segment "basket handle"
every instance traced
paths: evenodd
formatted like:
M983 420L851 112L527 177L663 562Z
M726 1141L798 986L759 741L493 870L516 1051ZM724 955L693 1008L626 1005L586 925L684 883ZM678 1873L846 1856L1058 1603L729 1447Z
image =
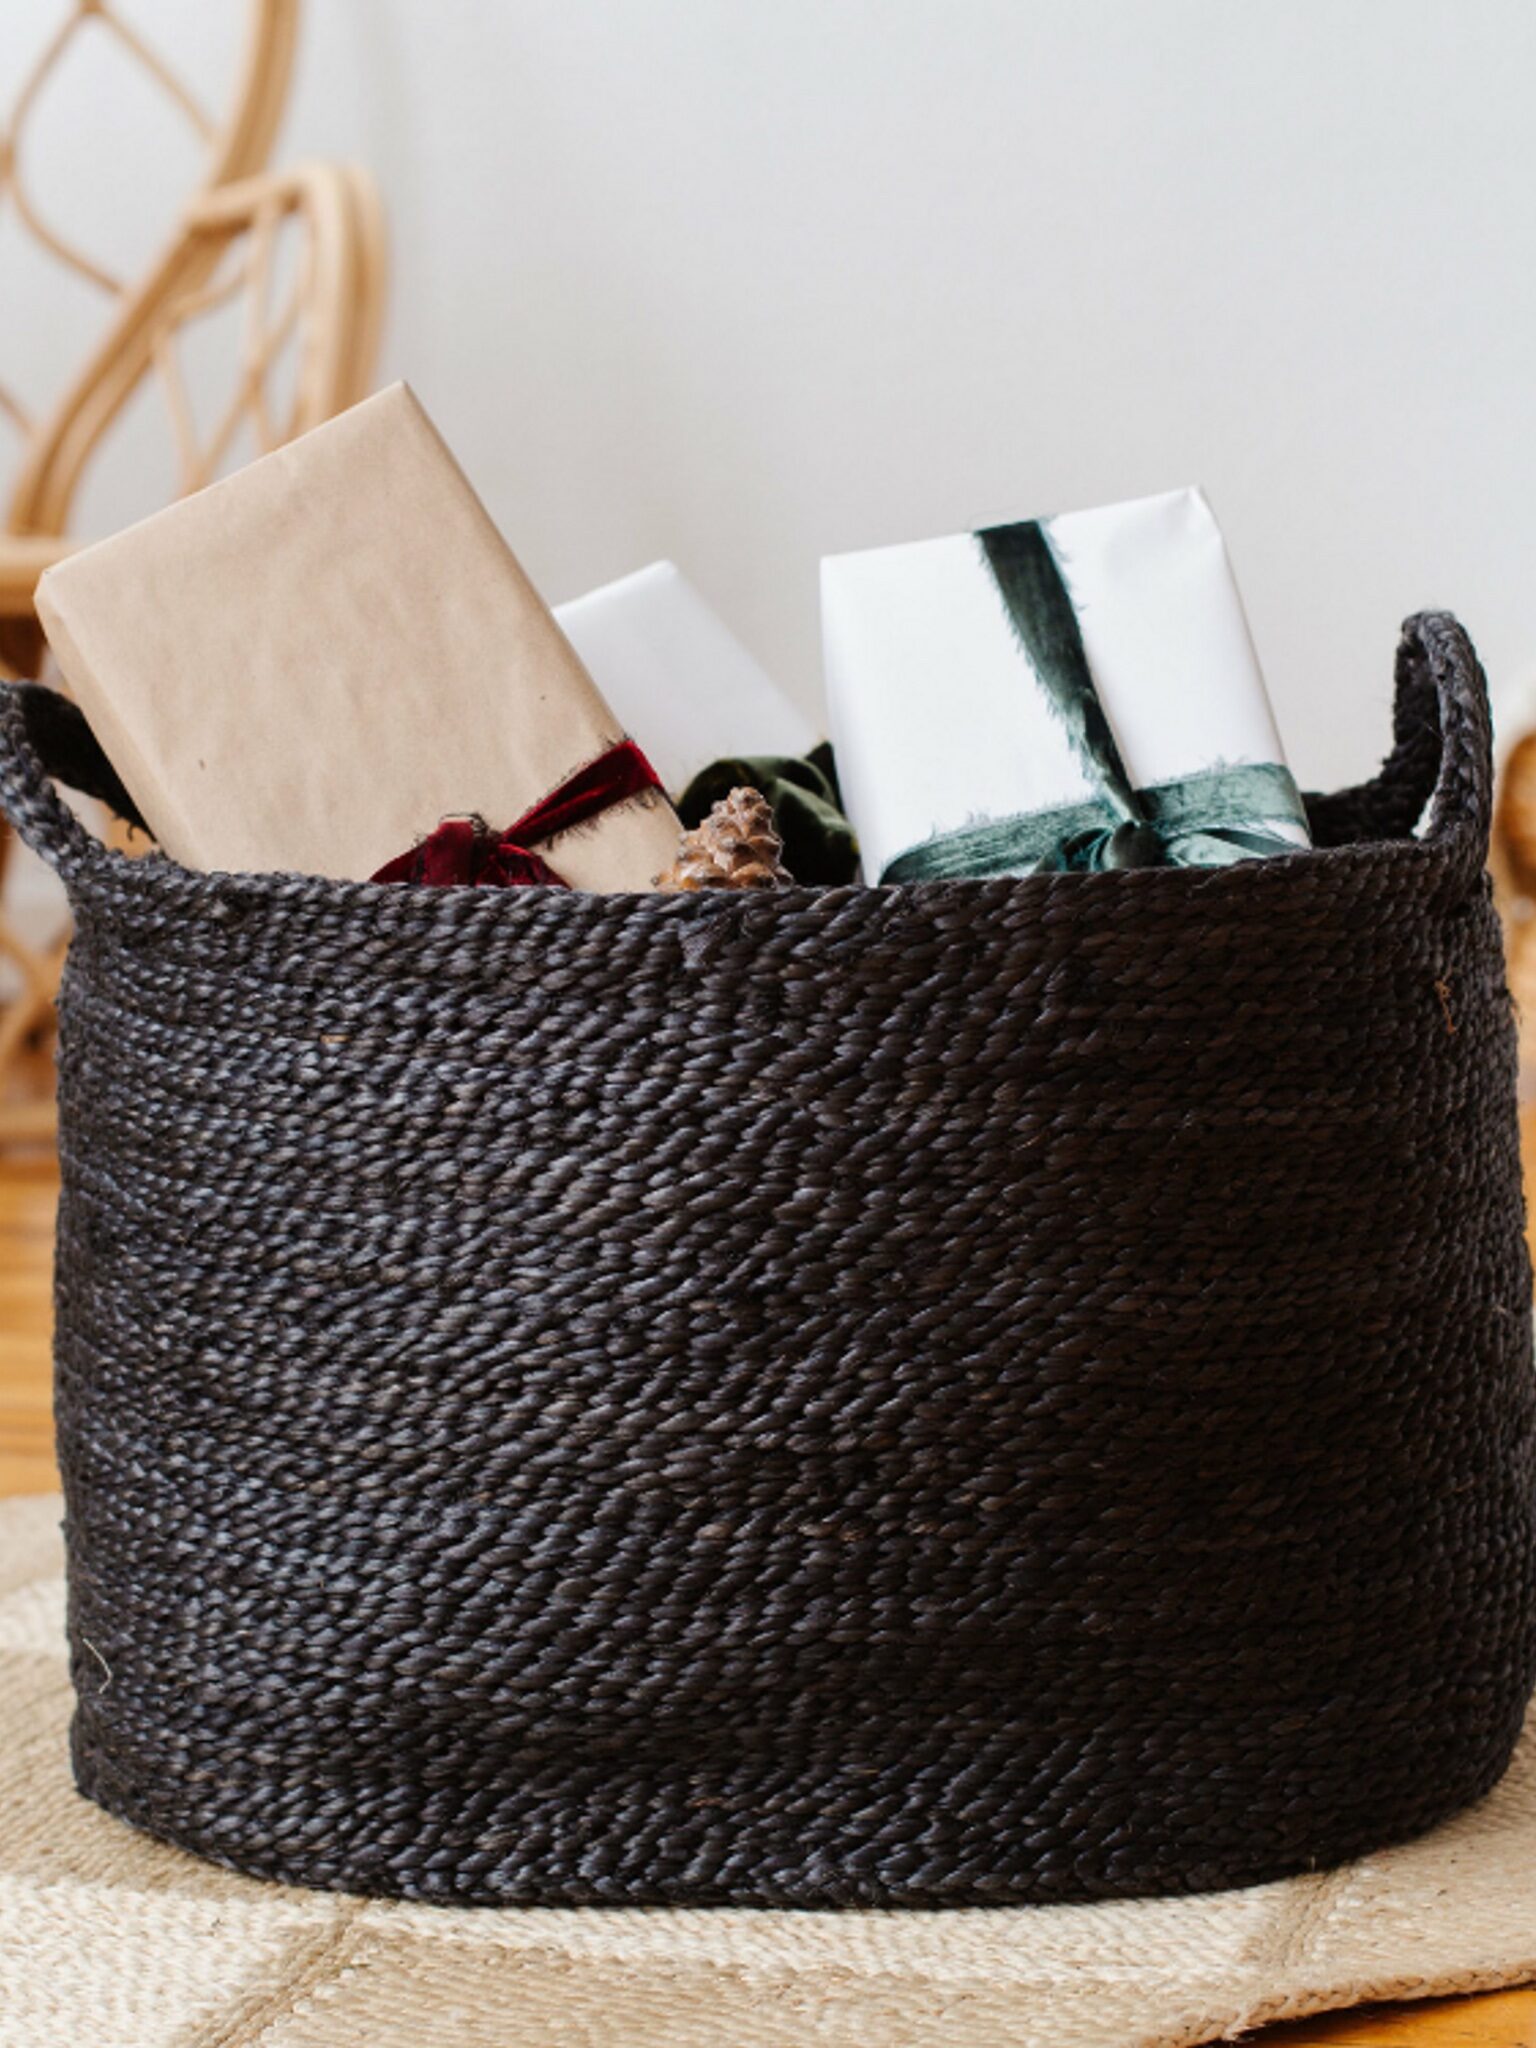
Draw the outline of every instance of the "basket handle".
M58 793L51 778L55 772L91 793L111 798L106 788L94 786L69 758L74 750L58 742L73 729L75 719L94 749L83 716L71 706L72 719L37 705L34 693L57 698L57 693L26 684L0 684L0 808L26 843L69 884L113 857L84 827Z
M1421 838L1448 854L1453 882L1468 893L1479 883L1486 861L1491 828L1494 779L1491 718L1486 678L1473 646L1458 621L1448 612L1425 612L1406 620L1397 652L1393 750L1372 782L1307 801L1315 845L1326 847L1367 839L1411 838L1428 804L1430 812Z

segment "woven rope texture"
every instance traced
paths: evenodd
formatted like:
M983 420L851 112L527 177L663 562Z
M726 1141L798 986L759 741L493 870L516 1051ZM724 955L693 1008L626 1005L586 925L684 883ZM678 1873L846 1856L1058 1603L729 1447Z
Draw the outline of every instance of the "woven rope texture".
M1321 851L1218 871L1143 871L965 884L637 897L346 885L290 876L206 876L98 847L56 797L9 701L0 710L0 798L69 884L78 926L62 1000L58 1361L79 1785L114 1814L244 1871L314 1885L460 1902L1012 1903L1226 1887L1325 1865L1427 1828L1487 1790L1509 1759L1535 1672L1533 1385L1508 994L1482 867L1491 792L1486 690L1461 629L1434 615L1410 623L1400 655L1397 748L1376 783L1311 805Z

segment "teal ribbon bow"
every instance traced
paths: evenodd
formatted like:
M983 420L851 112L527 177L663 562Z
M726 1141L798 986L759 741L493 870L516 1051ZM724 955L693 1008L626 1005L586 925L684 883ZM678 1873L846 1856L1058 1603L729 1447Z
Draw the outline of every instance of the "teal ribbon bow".
M1136 792L1141 815L1136 821L1108 819L1105 806L1095 801L986 822L946 834L896 857L882 872L885 883L963 879L1148 866L1214 868L1257 857L1299 851L1296 843L1267 828L1272 821L1305 822L1298 794L1288 772L1275 764L1247 764L1218 768Z
M1222 765L1170 782L1141 789L1132 786L1094 684L1070 595L1042 524L1025 522L977 534L1017 638L1095 787L1095 797L1083 803L985 821L939 836L894 858L881 873L887 883L1155 866L1216 867L1299 849L1279 826L1307 827L1301 797L1287 769L1273 763Z

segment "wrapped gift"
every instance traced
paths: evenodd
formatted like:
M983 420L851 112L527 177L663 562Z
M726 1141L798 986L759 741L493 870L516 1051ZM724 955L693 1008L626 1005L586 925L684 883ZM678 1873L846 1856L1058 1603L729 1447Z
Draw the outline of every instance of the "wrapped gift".
M646 750L667 788L677 795L710 763L724 756L799 756L809 753L819 737L809 719L781 690L672 562L659 561L555 609L555 617L605 697L622 720L644 728Z
M66 679L153 833L172 856L192 867L368 878L453 817L481 816L521 878L548 877L586 890L647 889L676 854L680 826L648 766L561 632L412 394L399 384L227 479L50 569L39 587L38 608Z
M827 695L844 797L872 880L902 881L1138 865L1217 865L1306 847L1306 817L1284 758L1223 540L1202 493L1190 489L1087 512L829 558L821 566Z

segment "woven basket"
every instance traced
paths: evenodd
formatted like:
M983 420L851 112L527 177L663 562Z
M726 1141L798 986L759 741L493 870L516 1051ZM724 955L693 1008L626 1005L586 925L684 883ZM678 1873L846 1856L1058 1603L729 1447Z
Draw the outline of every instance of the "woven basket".
M1220 871L1142 871L919 887L635 897L343 885L295 876L209 876L105 851L55 797L11 699L0 708L0 795L21 832L67 879L78 925L63 992L57 1354L80 1787L115 1815L239 1869L300 1883L463 1902L993 1903L1227 1887L1333 1862L1424 1830L1487 1790L1509 1758L1536 1669L1536 1418L1508 993L1483 868L1491 783L1486 689L1460 628L1428 615L1405 631L1394 752L1378 781L1310 804L1319 851Z

